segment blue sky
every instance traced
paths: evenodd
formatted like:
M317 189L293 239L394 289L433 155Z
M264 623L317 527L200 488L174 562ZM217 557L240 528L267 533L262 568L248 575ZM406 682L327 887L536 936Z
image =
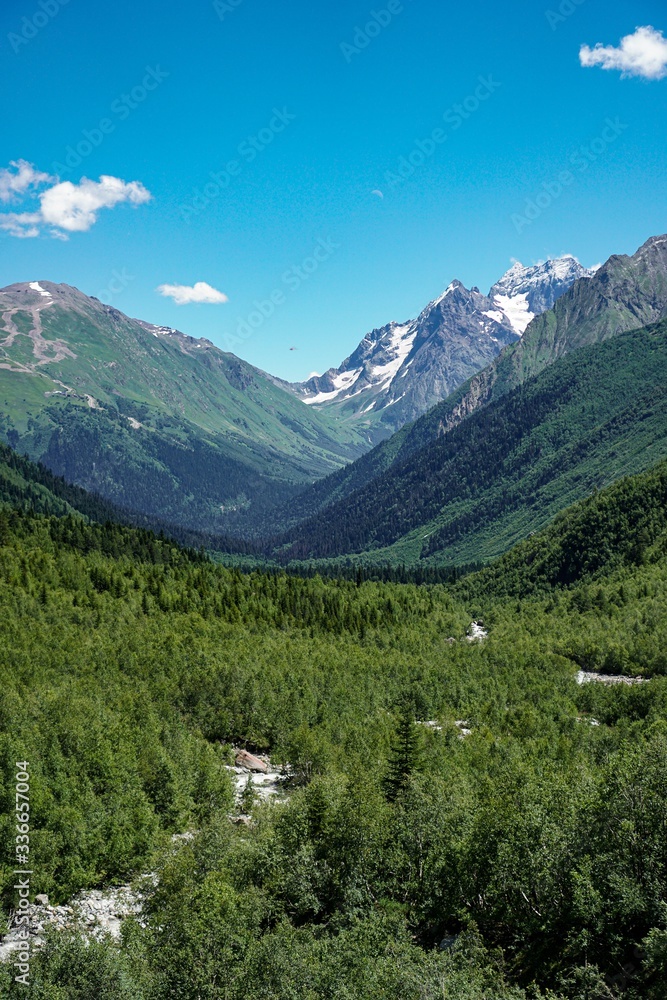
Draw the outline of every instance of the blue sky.
M87 177L92 203L78 230L38 223L36 236L22 238L0 231L0 284L39 279L67 282L135 316L205 337L281 377L296 379L339 363L371 328L413 316L455 277L486 292L515 257L527 264L569 251L591 266L615 252L633 252L648 236L667 231L667 78L647 79L579 62L581 45L614 45L641 25L667 33L665 0L541 0L502 4L472 0L459 6L420 0L340 0L326 4L256 0L173 0L5 0L0 15L1 168L21 159L52 178L78 185ZM207 284L225 295L227 303L179 305L156 291L158 286ZM102 175L124 180L112 208L95 207ZM0 212L33 214L40 204L28 192L0 203ZM52 205L51 224L63 209Z

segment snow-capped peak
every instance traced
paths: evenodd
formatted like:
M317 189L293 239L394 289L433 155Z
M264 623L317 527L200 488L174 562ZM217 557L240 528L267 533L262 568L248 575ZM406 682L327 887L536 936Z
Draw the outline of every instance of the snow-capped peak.
M566 256L527 267L517 261L493 287L488 296L455 280L413 320L403 323L392 322L367 334L354 351L338 368L331 368L322 375L312 374L307 381L293 386L303 402L310 405L338 407L346 419L353 415L364 418L368 425L398 427L424 412L522 336L531 320L548 309L579 278L592 275L574 257Z
M521 262L515 259L511 268L507 271L502 280L506 279L511 276L522 274L527 270Z
M450 283L442 294L435 299L431 301L423 311L422 315L432 309L437 307L441 303L455 290L460 287L464 287L461 282L456 279Z
M533 318L553 307L557 299L579 278L590 278L595 273L593 269L586 269L573 255L565 255L526 267L517 261L492 288L489 294L497 308L503 311L517 333L522 335Z
M309 405L318 405L349 397L371 389L382 390L390 385L408 357L418 332L418 324L414 322L403 324L391 323L386 327L368 334L356 352L337 370L331 370L322 376L311 376L305 387L313 394L304 396L304 402Z

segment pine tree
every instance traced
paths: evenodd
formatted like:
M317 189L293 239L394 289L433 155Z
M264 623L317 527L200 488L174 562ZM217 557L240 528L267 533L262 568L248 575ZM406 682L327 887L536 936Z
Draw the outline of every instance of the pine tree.
M390 752L387 773L385 780L385 793L388 800L393 803L406 787L412 774L420 769L422 765L422 747L420 734L416 721L412 704L408 704L403 709L397 730L396 737Z

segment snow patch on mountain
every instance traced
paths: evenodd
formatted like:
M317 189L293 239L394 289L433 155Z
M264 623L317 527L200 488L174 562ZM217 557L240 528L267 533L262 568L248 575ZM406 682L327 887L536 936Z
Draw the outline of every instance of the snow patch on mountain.
M505 313L501 310L486 310L483 314L498 323L502 323Z
M373 367L371 373L374 382L381 385L391 383L395 377L410 353L418 331L415 323L397 327L392 332L387 351L394 354L392 360L385 364Z
M51 293L44 289L37 281L36 281L29 283L29 287L33 290L38 292L42 297L52 298Z
M590 278L595 273L594 269L587 269L571 254L559 258L551 259L525 268L520 262L516 262L492 288L489 294L496 306L504 312L515 331L522 336L532 319L553 307L558 298L580 278Z
M319 404L330 401L338 397L339 395L352 387L361 373L362 369L358 369L353 371L345 371L337 375L331 380L335 388L328 392L321 392L312 397L303 400L307 405Z
M519 335L523 335L528 326L536 314L530 311L528 304L528 296L526 292L513 297L508 295L495 295L494 302L499 308L502 314L506 316L513 328Z

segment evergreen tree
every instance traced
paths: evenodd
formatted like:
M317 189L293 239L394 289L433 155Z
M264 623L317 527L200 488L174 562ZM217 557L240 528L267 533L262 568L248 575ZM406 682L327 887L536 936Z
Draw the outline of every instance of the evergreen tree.
M423 766L422 743L418 726L415 719L414 709L412 703L406 703L402 711L394 742L390 751L387 774L385 778L385 793L388 800L393 803L406 787L412 774Z

